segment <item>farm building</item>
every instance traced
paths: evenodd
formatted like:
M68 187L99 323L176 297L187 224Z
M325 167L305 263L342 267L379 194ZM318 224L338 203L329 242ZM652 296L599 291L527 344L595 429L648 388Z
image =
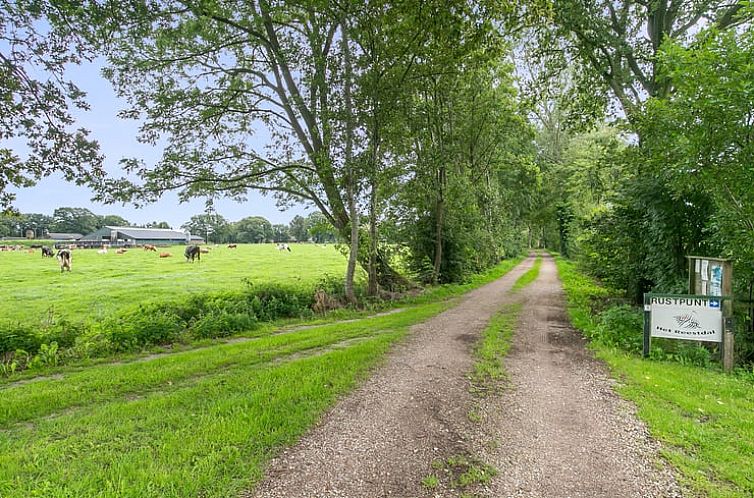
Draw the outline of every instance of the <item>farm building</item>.
M159 245L185 244L189 241L196 244L203 243L203 238L189 235L189 233L177 230L163 229L128 227L106 226L81 238L79 242L98 244L106 243L120 245L142 245L146 244Z
M50 240L57 241L75 241L81 239L84 235L77 233L56 233L50 232L46 234L45 238Z

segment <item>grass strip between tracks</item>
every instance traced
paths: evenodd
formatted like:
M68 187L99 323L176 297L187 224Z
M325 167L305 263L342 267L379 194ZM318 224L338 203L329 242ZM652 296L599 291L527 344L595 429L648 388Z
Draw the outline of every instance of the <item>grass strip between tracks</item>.
M494 316L484 331L481 339L475 351L476 359L471 377L471 392L476 395L483 396L500 388L507 375L503 364L503 360L508 352L522 306L519 302L507 306Z
M527 286L534 281L538 277L541 266L542 261L541 257L537 257L532 267L526 272L520 276L514 284L512 288L512 292L517 292L521 290Z

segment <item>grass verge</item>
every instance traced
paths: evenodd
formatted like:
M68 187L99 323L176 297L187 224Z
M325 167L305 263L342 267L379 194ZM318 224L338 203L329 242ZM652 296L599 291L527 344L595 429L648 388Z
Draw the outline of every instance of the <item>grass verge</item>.
M556 261L568 302L568 313L573 324L593 340L591 344L598 357L605 361L622 384L618 389L620 394L637 404L639 417L645 421L653 437L663 443L662 455L679 471L679 480L696 494L717 498L741 498L754 496L754 384L751 377L726 375L713 369L664 361L651 361L600 342L600 318L593 313L591 304L597 298L605 298L609 293L578 271L573 263L557 257Z
M127 363L101 364L77 370L63 368L57 375L0 386L0 496L11 498L35 496L54 497L234 497L261 477L265 463L284 447L293 444L333 403L366 376L395 342L404 337L411 325L421 322L449 307L450 301L420 303L392 314L345 323L336 323L233 343L216 345ZM458 295L471 286L456 286L442 296ZM490 275L490 280L502 274L500 268ZM515 265L506 262L503 273ZM468 474L472 481L480 476ZM481 478L489 471L482 468Z
M512 288L513 293L520 291L534 281L538 277L542 261L541 257L537 257L532 267L526 272L517 279Z

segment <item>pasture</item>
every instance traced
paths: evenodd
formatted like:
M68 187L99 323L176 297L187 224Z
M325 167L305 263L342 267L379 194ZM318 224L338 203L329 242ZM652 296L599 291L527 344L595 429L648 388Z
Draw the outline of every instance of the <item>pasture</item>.
M27 323L48 319L52 315L77 321L104 318L123 306L156 301L168 301L185 297L193 293L241 289L245 278L255 283L267 282L312 285L327 274L340 277L345 273L346 259L331 245L291 244L291 252L277 250L275 244L239 245L234 250L223 246L202 246L211 248L209 254L202 254L201 262L187 263L183 255L185 246L158 248L158 252L148 252L138 248L129 249L125 254L117 254L112 249L106 254L100 254L94 249L78 249L73 251L73 271L61 274L57 259L42 258L39 248L32 254L25 251L0 252L0 316L5 319L16 320ZM173 257L159 258L159 252L169 252Z
M426 320L451 306L451 298L501 277L521 261L517 259L506 261L465 284L444 286L393 313L310 327L292 329L201 348L94 365L53 367L35 379L0 383L0 496L9 498L35 496L54 498L119 497L236 497L259 479L268 460L298 439L341 396L358 384L381 360L392 345L406 335L411 326ZM311 255L329 260L336 269L343 266L342 257L334 249L310 247ZM304 278L303 267L288 279ZM247 255L262 248L246 247ZM309 279L319 274L309 269Z

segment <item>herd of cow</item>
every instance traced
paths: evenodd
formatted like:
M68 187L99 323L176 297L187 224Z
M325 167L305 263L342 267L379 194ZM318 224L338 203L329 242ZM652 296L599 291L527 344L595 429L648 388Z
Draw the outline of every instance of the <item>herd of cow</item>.
M56 254L52 248L45 246L36 246L27 250L32 252L41 247L42 257L56 257L60 264L61 272L68 271L70 272L72 267L72 250L76 248L76 245L71 245L66 248L59 249ZM203 248L197 245L188 245L183 252L187 262L201 261L201 254L206 254L210 252L210 248ZM146 244L140 247L145 251L158 252L156 245ZM280 251L286 251L291 252L290 246L284 243L280 243L275 247ZM21 250L24 246L0 246L0 250L4 251L11 250ZM109 245L105 244L97 252L100 254L107 254L109 249ZM172 257L172 254L168 252L159 252L159 258L165 258ZM127 248L120 248L115 250L115 254L123 254L127 252ZM237 244L229 244L226 246L230 249L237 249Z

